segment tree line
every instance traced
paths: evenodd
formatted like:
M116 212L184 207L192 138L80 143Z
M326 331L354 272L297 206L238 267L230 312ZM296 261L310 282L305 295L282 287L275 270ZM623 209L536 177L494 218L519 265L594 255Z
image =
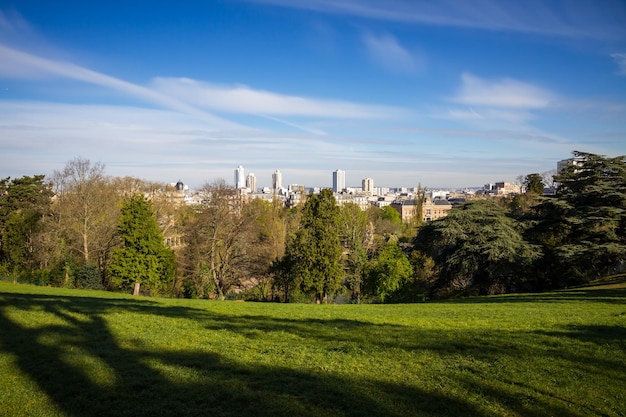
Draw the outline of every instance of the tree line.
M474 200L452 209L447 217L422 224L420 209L424 192L416 193L416 218L405 224L393 207L371 207L365 211L350 203L338 206L330 189L308 195L300 206L286 209L277 201L247 200L221 179L206 184L200 191L203 203L191 206L173 202L164 185L131 178L108 177L103 166L78 157L48 178L42 175L0 180L0 275L16 280L56 286L131 291L138 293L179 297L223 299L233 297L263 301L300 302L413 302L451 296L549 290L579 284L624 270L626 255L626 156L613 158L575 151L572 163L554 177L555 195L542 195L545 179L537 173L524 177L525 193L511 197ZM164 245L164 238L175 234L184 244L172 250Z

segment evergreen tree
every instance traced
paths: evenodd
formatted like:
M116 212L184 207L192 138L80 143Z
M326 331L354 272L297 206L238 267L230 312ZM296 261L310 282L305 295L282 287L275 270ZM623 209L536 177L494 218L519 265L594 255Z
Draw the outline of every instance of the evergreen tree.
M162 293L166 291L173 278L175 270L174 253L163 245L163 237L156 220L150 202L140 195L136 194L122 205L118 226L118 231L123 245L113 251L109 267L113 282L120 287L130 288L134 283L134 294L138 295L140 285L145 285L152 293Z
M491 201L478 200L454 209L446 217L422 226L416 239L416 249L433 258L439 270L439 277L433 289L445 292L458 292L486 294L503 293L521 287L525 282L527 269L534 259L539 258L539 249L524 240L518 223L506 215L506 211Z
M546 278L548 287L562 287L573 284L582 283L612 273L620 268L626 261L626 155L613 158L581 152L574 152L572 163L567 166L563 172L555 176L558 186L556 196L544 200L542 204L535 207L534 216L535 225L529 232L529 238L543 245L544 257L536 272Z
M302 291L315 296L317 303L326 302L328 296L334 293L340 288L343 276L343 271L340 263L342 251L339 236L339 209L336 204L332 191L324 188L318 195L310 195L304 205L299 229L293 238L287 245L281 268L287 271L290 281L299 283Z
M41 219L50 212L52 193L50 186L44 182L44 175L37 175L32 177L26 176L11 180L7 178L0 181L0 262L7 272L20 273L24 272L31 273L40 266L37 262L40 250L37 237L42 232Z
M524 180L524 184L525 192L528 193L539 195L543 194L544 188L543 177L538 173L534 173L526 176Z

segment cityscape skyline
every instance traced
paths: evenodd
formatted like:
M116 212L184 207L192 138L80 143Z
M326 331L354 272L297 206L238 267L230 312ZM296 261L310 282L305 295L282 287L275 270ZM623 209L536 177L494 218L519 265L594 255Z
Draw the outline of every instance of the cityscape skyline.
M580 151L613 157L626 154L626 2L607 0L600 5L580 0L541 0L529 6L525 0L452 2L444 0L400 0L385 4L372 0L251 0L145 4L112 1L44 3L36 0L4 0L0 12L0 178L52 173L77 156L104 164L110 176L131 176L164 183L180 177L195 188L217 179L230 179L234 165L250 166L263 187L278 166L290 183L332 187L332 177L327 173L339 166L349 174L345 185L354 186L369 176L380 186L424 184L436 188L478 187L492 181L515 181L517 176L554 170L554 163Z
M335 193L340 193L347 191L360 189L365 193L372 193L376 190L385 189L399 189L403 188L414 189L421 187L430 188L420 183L416 184L396 184L392 186L385 185L381 186L376 184L373 178L369 177L364 177L352 184L346 182L346 171L341 169L337 169L331 172L332 180L332 186L324 186L317 184L305 184L287 181L284 185L281 170L274 170L269 181L270 185L266 185L263 179L260 181L254 173L245 174L246 167L239 165L234 169L234 180L232 184L226 183L237 189L247 189L251 192L256 192L264 189L273 190L288 189L292 187L303 187L307 189L314 189L329 188ZM481 188L488 186L492 186L496 183L509 183L509 181L493 180L484 184L476 186L460 187L434 187L431 189L455 189L460 190L464 189ZM555 163L556 169L553 171L558 171L564 164L569 163L572 159L558 161ZM519 182L517 177L513 183ZM240 178L244 178L243 183Z

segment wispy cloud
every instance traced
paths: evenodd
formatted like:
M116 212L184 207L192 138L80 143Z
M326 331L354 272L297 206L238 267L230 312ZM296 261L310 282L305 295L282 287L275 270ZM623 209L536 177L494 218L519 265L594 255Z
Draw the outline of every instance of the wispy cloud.
M474 106L494 107L501 108L534 109L544 108L549 106L552 101L555 100L555 96L552 92L532 84L509 78L505 78L494 80L490 80L482 79L469 73L463 73L461 77L461 85L456 96L452 100L458 103Z
M617 64L619 68L618 72L617 72L619 75L626 76L626 53L614 53L610 55L615 61Z
M463 27L502 31L514 31L564 37L602 39L623 39L626 34L626 28L623 23L626 19L626 8L621 0L605 0L600 8L592 2L570 1L522 0L514 1L486 0L465 1L447 0L400 0L383 2L376 0L249 0L249 1L285 7L305 9L320 12L356 16L369 19L443 26Z
M0 44L0 60L3 64L0 68L0 76L11 77L47 77L54 76L106 87L140 99L188 114L192 115L223 128L239 128L240 126L200 110L186 103L148 88L135 84L98 72L71 63L44 58L4 46Z
M20 35L33 31L28 23L19 13L15 12L7 12L0 10L0 33L3 37L7 37L13 35Z
M362 146L362 139L358 137L264 131L240 130L218 131L206 128L205 123L189 115L168 109L150 109L128 106L96 105L82 105L27 101L0 101L0 168L11 175L33 175L31 171L35 165L38 172L46 174L62 167L66 161L77 155L105 162L111 175L143 175L159 181L174 181L180 178L196 187L213 178L229 178L233 168L240 164L256 173L262 185L268 185L273 170L280 169L289 174L289 181L309 185L328 186L318 178L326 171L330 182L330 170L336 168L336 161L351 158L364 169L381 163L379 152ZM403 144L386 142L385 149L402 151Z
M383 34L378 36L371 33L365 33L363 36L363 42L370 57L375 63L383 68L392 72L403 73L411 73L423 66L423 60L412 53L402 46L395 37L389 34Z
M408 111L398 108L333 100L320 99L289 95L278 94L273 92L254 89L244 85L228 86L212 84L187 78L155 78L152 83L153 89L199 107L226 112L259 115L339 118L374 119L397 117L406 115Z

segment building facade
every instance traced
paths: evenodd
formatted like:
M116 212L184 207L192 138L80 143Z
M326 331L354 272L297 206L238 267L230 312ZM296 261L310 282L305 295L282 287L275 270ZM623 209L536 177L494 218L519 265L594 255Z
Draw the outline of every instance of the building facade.
M282 174L279 170L275 170L273 174L272 175L272 189L274 190L278 190L282 188Z
M344 191L346 187L345 186L345 171L343 171L339 169L337 169L337 170L333 172L333 190L336 194L337 193Z
M371 178L366 178L362 180L362 189L365 194L369 195L373 195L374 193L374 180Z
M239 189L243 188L246 188L246 181L243 166L240 165L235 169L234 174L235 188Z
M247 188L252 192L256 192L257 188L257 181L256 176L252 173L250 173L246 178L246 188Z

